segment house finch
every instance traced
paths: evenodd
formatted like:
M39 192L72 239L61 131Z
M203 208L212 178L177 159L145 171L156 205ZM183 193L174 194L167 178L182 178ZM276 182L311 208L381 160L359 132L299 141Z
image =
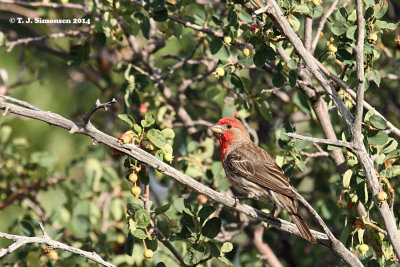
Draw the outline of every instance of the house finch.
M226 117L219 120L217 123L210 127L210 130L218 134L218 139L221 146L221 155L223 167L227 177L234 188L241 194L249 198L264 201L271 199L279 206L287 211L291 218L298 228L300 233L303 238L313 243L317 243L315 239L312 235L308 227L297 211L295 202L296 197L292 190L292 186L289 179L282 170L276 163L273 157L252 142L248 133L240 121L234 118L230 118Z

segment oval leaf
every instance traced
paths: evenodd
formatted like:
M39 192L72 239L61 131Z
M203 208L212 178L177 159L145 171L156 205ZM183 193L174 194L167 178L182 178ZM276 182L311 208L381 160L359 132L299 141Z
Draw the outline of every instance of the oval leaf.
M201 231L202 235L203 235L209 238L213 238L217 236L220 231L221 227L221 221L219 218L215 217L207 221Z

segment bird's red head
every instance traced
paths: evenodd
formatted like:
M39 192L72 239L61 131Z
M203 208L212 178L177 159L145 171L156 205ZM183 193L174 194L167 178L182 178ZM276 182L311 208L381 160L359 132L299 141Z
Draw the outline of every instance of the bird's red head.
M244 143L242 142L250 141L250 138L248 132L240 121L232 117L224 117L219 120L216 124L212 125L209 129L214 132L218 134L218 139L220 143L222 156L225 155L229 148Z

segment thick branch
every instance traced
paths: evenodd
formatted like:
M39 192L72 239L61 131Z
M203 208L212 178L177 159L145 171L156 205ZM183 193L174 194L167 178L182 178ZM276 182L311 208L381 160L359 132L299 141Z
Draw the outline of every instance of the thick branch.
M364 74L364 41L365 21L363 15L363 11L362 0L357 0L356 3L357 25L358 31L357 37L356 56L356 64L357 86L356 105L356 109L354 123L351 128L353 142L357 143L363 146L362 140L361 129L362 119L363 113L364 91L364 83L365 79Z

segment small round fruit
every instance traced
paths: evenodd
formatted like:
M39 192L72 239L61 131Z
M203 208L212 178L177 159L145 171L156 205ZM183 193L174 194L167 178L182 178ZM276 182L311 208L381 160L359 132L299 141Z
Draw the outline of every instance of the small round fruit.
M136 182L138 179L138 175L134 172L132 172L129 176L129 181L133 183L137 183Z
M324 34L322 31L320 34L320 38L321 38L325 35Z
M173 154L171 153L166 153L168 154L164 154L164 159L169 162L171 162L173 159Z
M344 102L346 107L350 110L353 108L353 103L350 99L346 99Z
M148 249L146 249L143 254L146 259L150 259L152 258L154 253L153 252L152 250Z
M320 0L314 0L312 1L315 6L316 6L320 5L322 1Z
M228 45L231 44L232 40L233 39L229 36L225 36L224 39L224 43Z
M48 257L53 261L57 261L59 258L58 254L55 250L51 250L48 254Z
M341 89L338 91L338 95L341 100L343 100L345 96L345 91L342 89Z
M198 195L197 199L201 204L205 204L208 200L209 199L205 196L201 194L199 195Z
M328 47L329 52L334 53L338 52L337 51L337 47L335 45L331 44L329 44Z
M249 57L250 57L251 52L249 48L244 48L242 52L244 56L248 58Z
M218 67L217 69L216 67L215 74L217 78L218 76L218 78L223 76L225 75L225 71L224 68L220 67Z
M166 145L163 146L165 147L162 147L163 152L166 154L172 154L173 150L172 146L170 144L166 144Z
M135 187L134 185L131 189L132 196L133 194L136 198L140 195L141 191L141 188L135 185Z
M364 255L368 252L369 248L369 246L365 244L361 244L358 248L359 252L363 255Z
M376 33L371 33L368 38L369 41L372 42L376 42L378 38L378 37Z
M381 191L377 194L377 198L379 202L383 202L387 200L388 198L388 196L386 192L385 191Z

